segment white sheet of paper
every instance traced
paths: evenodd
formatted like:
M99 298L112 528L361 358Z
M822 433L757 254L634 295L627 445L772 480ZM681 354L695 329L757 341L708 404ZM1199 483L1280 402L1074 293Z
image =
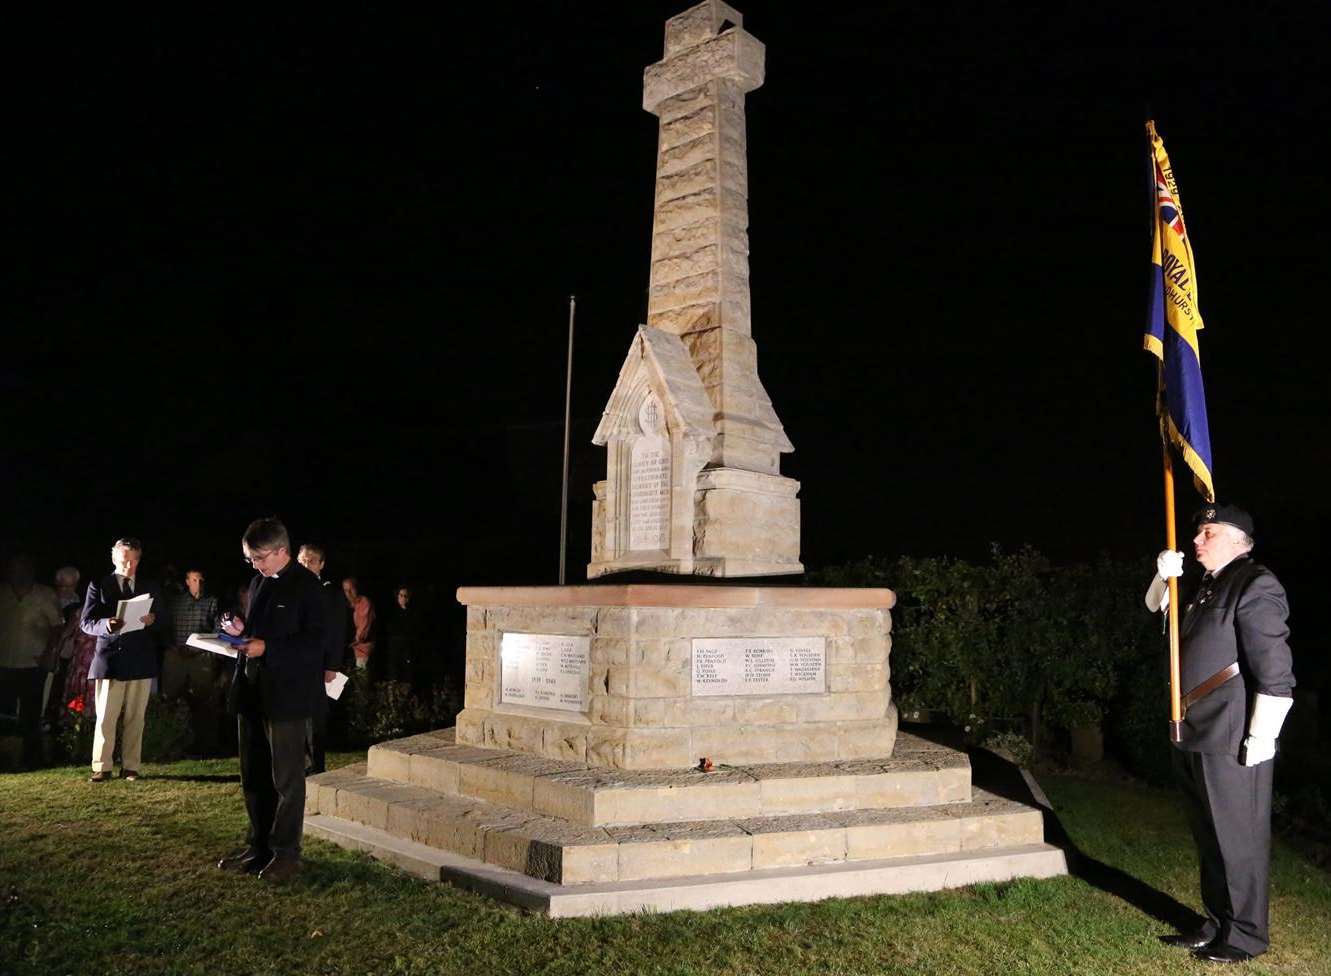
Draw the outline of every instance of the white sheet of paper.
M141 594L130 599L118 601L116 616L124 622L123 627L116 633L121 634L145 629L141 619L150 612L153 602L153 597L149 594Z
M327 695L330 699L338 700L343 691L348 680L348 676L342 672L337 672L331 682L326 682L324 687Z
M187 639L187 646L193 647L231 658L237 658L238 652L236 648L219 639L215 633L193 633Z

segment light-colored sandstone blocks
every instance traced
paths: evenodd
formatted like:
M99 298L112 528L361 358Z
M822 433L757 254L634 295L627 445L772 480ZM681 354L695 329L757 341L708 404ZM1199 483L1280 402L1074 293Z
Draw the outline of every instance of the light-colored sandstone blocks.
M688 769L705 757L715 764L802 762L890 757L898 723L888 684L892 591L761 587L626 586L462 588L458 598L468 606L466 707L457 720L458 743L616 769ZM504 647L563 647L563 657L522 663L524 676L550 667L585 676L585 711L534 707L505 700ZM386 770L404 762L387 750L371 757ZM506 640L512 634L559 636L578 640ZM569 648L579 648L583 658L571 660Z
M801 573L799 483L779 475L779 454L794 450L759 377L751 323L745 94L763 84L764 46L744 30L741 14L718 0L707 0L667 22L664 58L644 71L644 108L660 118L647 322L634 339L593 440L607 448L607 479L594 487L591 577L635 568L723 578Z

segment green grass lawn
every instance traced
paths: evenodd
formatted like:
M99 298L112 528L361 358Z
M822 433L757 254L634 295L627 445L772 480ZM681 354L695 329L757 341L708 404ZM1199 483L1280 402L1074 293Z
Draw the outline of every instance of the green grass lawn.
M240 840L245 822L234 759L145 766L147 780L90 784L84 768L0 775L0 974L317 974L534 973L569 974L918 973L1145 974L1196 973L1215 969L1157 944L1156 936L1169 928L1150 913L1167 904L1197 905L1196 862L1175 797L1167 791L1063 778L1042 781L1072 840L1093 861L1092 882L1075 877L991 885L935 894L585 920L547 921L441 885L431 885L316 839L306 843L307 873L292 887L274 890L253 878L223 875L212 864ZM1290 974L1331 974L1331 877L1279 842L1275 851L1272 907L1273 951L1239 971Z

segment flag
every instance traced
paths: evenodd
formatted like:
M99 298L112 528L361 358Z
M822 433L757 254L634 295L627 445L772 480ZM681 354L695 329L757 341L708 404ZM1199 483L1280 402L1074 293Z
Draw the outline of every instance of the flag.
M1158 410L1163 436L1179 450L1193 475L1196 488L1209 502L1215 500L1209 430L1201 369L1198 333L1204 328L1197 303L1195 264L1176 183L1164 145L1151 120L1146 125L1151 145L1151 168L1154 186L1153 203L1154 214L1149 318L1143 346L1161 360Z

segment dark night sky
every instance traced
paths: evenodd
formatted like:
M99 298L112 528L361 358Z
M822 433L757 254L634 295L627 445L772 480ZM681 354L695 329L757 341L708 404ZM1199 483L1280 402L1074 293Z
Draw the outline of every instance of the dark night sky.
M400 17L365 9L306 17L172 12L163 19L49 22L32 32L8 222L21 249L11 269L18 300L0 378L12 414L2 464L15 497L3 544L100 571L116 534L143 535L150 560L201 561L217 582L241 577L238 536L250 517L279 512L299 539L326 539L336 564L389 586L401 574L439 582L555 582L567 295L578 295L570 565L576 582L587 559L591 481L604 475L603 453L588 442L645 305L657 121L641 109L641 69L661 56L663 20L687 6L678 2L555 3ZM1152 412L1153 361L1139 349L1148 259L1142 121L1153 112L1174 161L1196 254L1217 488L1256 512L1264 557L1298 589L1322 555L1325 383L1318 358L1326 258L1324 25L1286 6L1254 18L1219 3L1189 22L1154 9L1014 13L1009 5L839 3L821 8L750 0L744 26L767 45L767 83L748 97L753 307L760 373L796 449L782 469L802 481L804 561L811 566L865 554L983 554L989 542L1036 544L1062 559L1152 553L1161 546L1160 466Z

